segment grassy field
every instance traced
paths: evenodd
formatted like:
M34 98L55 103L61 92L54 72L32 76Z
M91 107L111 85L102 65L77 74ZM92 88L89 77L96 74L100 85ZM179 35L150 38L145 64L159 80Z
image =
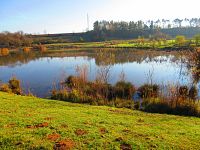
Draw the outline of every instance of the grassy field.
M185 117L169 115L153 114L130 110L128 109L119 109L108 107L102 107L92 106L49 100L40 99L31 97L25 97L7 94L0 92L0 149L50 149L61 147L65 149L144 149L199 149L200 145L200 119L192 117Z
M97 42L91 42L73 43L64 43L46 44L46 45L49 49L66 48L150 48L148 49L155 47L153 48L162 49L168 47L173 47L175 43L175 41L173 40L167 40L166 42L160 41L162 42L154 42L154 44L152 44L152 42L147 40L142 43L139 43L135 40L111 40L113 41Z

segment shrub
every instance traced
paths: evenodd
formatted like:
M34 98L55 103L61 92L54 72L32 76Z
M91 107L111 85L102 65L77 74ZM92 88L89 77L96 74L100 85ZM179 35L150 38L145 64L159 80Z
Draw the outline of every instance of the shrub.
M168 103L168 100L162 100L158 98L157 99L153 98L151 100L151 98L149 99L145 99L145 100L142 105L143 105L144 111L154 113L159 113L164 114L162 113L178 115L191 116L200 116L200 113L198 103L190 102L192 101L186 100L178 101L177 105L173 106Z
M10 93L12 93L12 91L9 86L8 84L2 84L0 87L0 91Z
M53 99L57 99L76 103L86 103L96 105L105 105L121 107L132 108L134 107L134 103L131 99L132 99L132 96L135 91L135 90L134 86L130 83L122 82L118 82L115 87L111 85L106 83L92 82L85 81L82 77L78 77L70 76L64 82L65 87L69 88L69 90L67 94L66 95L66 91L58 90L54 90L53 89L51 98Z
M22 91L20 83L20 80L19 80L14 77L10 79L8 84L2 84L0 87L0 91L1 91L9 93L13 93L18 95L22 95Z
M144 106L144 111L154 113L162 113L160 114L166 113L170 114L172 111L171 107L168 105L166 104L168 103L160 102L154 102L150 103L146 103L145 108Z
M15 48L17 48L23 46L30 46L32 44L32 40L29 35L25 35L24 33L20 31L20 32L11 33L9 32L4 32L0 33L0 45L3 45L10 48L10 47Z
M51 95L51 99L59 100L63 101L67 101L69 96L68 92L65 90L52 90Z
M135 87L129 82L119 81L121 82L117 82L115 86L115 95L119 98L127 99L131 99L133 95L135 92Z
M107 105L107 104L106 100L101 99L97 101L98 106L100 106Z
M181 115L196 116L200 116L199 107L195 101L190 101L196 99L197 95L197 90L195 86L190 88L190 89L186 86L180 86L170 87L169 94L164 93L164 95L160 95L163 93L159 93L160 87L156 84L145 84L138 89L139 92L143 98L142 102L134 102L132 99L132 95L134 94L135 90L134 86L131 83L122 81L118 82L115 86L105 83L93 82L86 82L80 77L69 76L64 83L66 87L70 89L66 90L56 90L52 91L52 95L51 98L76 103L85 103L95 105L105 105L118 107L122 108L123 107L133 109L138 109L142 108L145 111L155 113L163 113Z
M84 41L83 37L80 37L79 40L79 42L84 42Z
M81 78L73 76L69 76L65 81L65 85L66 83L68 87L72 88L76 88L80 87L80 86L83 81L82 82Z
M195 44L195 45L199 45L200 41L200 34L198 34L194 36Z
M186 99L189 93L188 87L186 86L180 86L179 89L179 96L184 99Z
M194 86L192 86L189 91L189 98L193 100L196 100L198 96L198 91L196 87Z
M9 88L13 91L11 92L18 95L22 95L22 91L21 87L20 80L19 80L14 77L10 79L9 82Z
M23 52L27 53L30 52L31 48L29 47L24 47L23 50Z
M1 49L0 50L0 56L5 56L9 55L9 49L7 48L3 48Z
M196 47L196 44L190 44L189 47L194 48Z
M73 89L69 94L69 100L72 102L77 103L81 102L81 96L78 90Z
M115 107L120 108L125 108L134 109L134 102L135 101L131 100L117 99L114 101Z
M175 40L177 45L180 46L184 46L184 45L186 42L185 36L179 35L175 37L177 38Z
M149 84L145 84L141 86L138 90L141 94L142 98L145 98L158 97L159 91L159 86L156 84L153 85Z
M172 113L176 115L192 116L200 116L200 113L198 105L194 103L188 102L190 101L185 101L185 102L178 105L177 107L173 109Z

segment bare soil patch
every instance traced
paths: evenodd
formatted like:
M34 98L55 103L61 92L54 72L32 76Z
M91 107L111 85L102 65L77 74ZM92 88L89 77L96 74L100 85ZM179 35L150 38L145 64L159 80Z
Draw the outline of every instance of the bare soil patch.
M65 139L67 140L63 140L55 143L55 145L53 147L54 150L71 150L75 145L75 143L70 139Z
M132 150L132 148L130 144L121 144L120 147L121 150Z
M33 129L36 128L42 128L50 126L48 125L50 124L46 122L42 122L44 123L40 123L35 125L27 125L27 128Z
M47 137L48 139L52 141L56 141L61 137L60 134L52 133L54 134L49 134Z
M77 136L81 136L86 134L89 133L85 130L81 129L77 129L75 132L75 133Z

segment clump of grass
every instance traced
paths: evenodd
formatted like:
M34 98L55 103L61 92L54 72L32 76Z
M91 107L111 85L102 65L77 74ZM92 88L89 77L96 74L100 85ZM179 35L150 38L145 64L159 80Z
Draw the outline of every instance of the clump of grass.
M145 84L141 86L141 88L140 86L138 90L141 94L142 99L143 98L147 98L158 97L159 93L159 85L155 84Z
M23 50L23 52L28 53L32 50L31 49L30 47L24 47Z
M12 91L12 93L19 95L22 95L22 91L21 84L20 80L19 80L15 77L14 77L10 79L9 82L9 86Z
M146 99L143 104L144 106L144 111L153 113L170 114L178 115L191 116L195 116L200 117L200 115L199 104L196 102L194 103L189 100L183 100L179 99L178 104L177 102L175 106L170 105L169 101L160 99Z
M197 100L197 90L195 86L193 86L190 88L184 85L183 86L179 86L173 87L175 86L170 86L167 90L168 93L162 94L157 97L145 97L142 104L145 111L155 113L163 113L179 115L192 116L200 116L200 110L199 103Z
M76 103L85 103L95 105L105 105L119 107L124 107L132 109L138 109L142 108L145 111L155 113L163 113L181 115L196 116L200 116L199 104L196 100L197 96L197 90L194 86L190 88L186 86L176 86L175 88L171 87L166 91L170 94L162 94L160 85L154 84L145 84L138 88L138 91L141 97L141 102L134 102L132 97L136 91L135 87L131 83L123 81L119 81L113 86L109 84L95 81L93 82L86 81L84 78L75 76L69 76L62 85L62 89L54 90L52 92L52 99L61 100Z
M129 82L121 81L119 82L117 82L115 86L115 93L116 97L127 99L132 99L133 93L135 93L136 89L135 91L135 87Z
M123 82L119 82L114 86L111 85L106 83L96 82L90 82L85 80L84 78L80 77L69 76L62 85L63 85L61 89L59 90L54 90L53 89L51 98L66 101L77 103L86 103L94 105L106 105L120 107L133 108L134 104L133 100L131 99L132 95L135 91L135 90L134 86L130 83Z
M180 86L179 89L179 95L182 99L186 99L186 98L189 94L189 90L187 86Z
M18 95L22 95L22 91L21 84L20 79L19 81L16 77L12 77L9 81L8 84L5 84L5 83L1 85L0 86L0 91L11 93L17 94Z
M0 50L0 56L5 56L9 55L9 49L7 48L3 48L1 49Z
M196 87L194 86L192 86L189 91L188 97L192 100L196 100L198 96L198 91Z
M2 84L0 87L0 91L10 93L12 93L12 91L9 86L8 84Z

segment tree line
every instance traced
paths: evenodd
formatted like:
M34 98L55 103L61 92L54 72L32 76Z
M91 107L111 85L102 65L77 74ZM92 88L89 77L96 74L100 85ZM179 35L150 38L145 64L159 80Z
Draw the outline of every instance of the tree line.
M131 31L138 30L144 29L142 30L151 29L149 30L158 29L180 28L195 27L200 27L200 18L195 18L187 19L189 18L181 19L178 18L173 20L161 19L155 20L141 21L143 20L135 21L136 22L132 21L128 22L122 21L118 22L112 21L104 21L106 20L100 21L95 21L93 27L94 31L103 30L114 30L112 31L119 30L127 30Z
M26 46L30 46L32 43L32 39L25 34L21 31L13 33L11 33L7 31L5 32L0 33L0 48L3 47L1 48L7 47L12 48L16 48Z
M155 20L141 21L143 20L135 21L131 21L127 22L123 21L108 21L102 20L104 21L98 21L94 22L92 31L87 34L94 39L91 40L95 40L98 41L110 39L124 39L137 38L138 36L142 36L146 38L148 38L160 32L164 34L168 35L169 38L173 38L177 36L178 35L183 35L189 38L193 37L196 34L200 33L200 18L195 18L187 19L189 18L181 19L178 18L173 20L161 19Z
M195 18L187 19L189 18L181 19L177 18L173 20L163 19L153 20L141 21L143 20L124 22L126 21L98 21L94 22L93 26L93 30L87 32L79 33L54 34L50 35L47 34L43 35L29 35L25 34L21 31L15 33L5 32L0 33L0 48L9 47L9 48L14 47L12 48L18 47L31 46L31 44L47 44L56 43L79 42L103 41L107 40L128 39L137 39L140 35L140 37L152 39L153 38L170 39L174 38L178 35L182 35L188 38L193 38L196 34L200 34L200 18Z

